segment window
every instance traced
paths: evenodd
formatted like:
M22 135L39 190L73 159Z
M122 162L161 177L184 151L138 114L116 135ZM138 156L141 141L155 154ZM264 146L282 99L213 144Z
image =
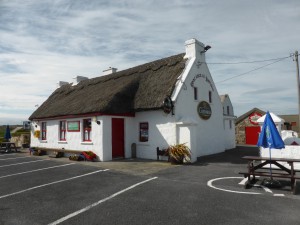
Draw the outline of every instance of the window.
M230 109L228 105L227 108L227 115L230 115Z
M232 122L233 121L229 120L229 126L231 130L232 128Z
M91 134L92 130L91 123L91 119L84 119L83 122L83 141L91 141Z
M148 122L143 122L141 123L140 124L139 140L141 142L148 142L149 132L149 127Z
M194 87L194 100L198 100L198 92L197 87Z
M60 121L59 130L59 140L61 141L65 141L66 139L66 121Z
M209 103L212 103L212 93L213 92L209 91Z
M47 126L46 122L42 122L41 126L42 134L42 140L46 140L47 138L47 128L46 124Z

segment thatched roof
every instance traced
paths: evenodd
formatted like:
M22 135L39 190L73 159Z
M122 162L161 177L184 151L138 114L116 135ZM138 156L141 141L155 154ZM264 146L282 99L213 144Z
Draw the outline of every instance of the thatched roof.
M161 109L165 97L171 95L177 80L185 66L186 59L183 58L184 54L177 55L151 62L125 70L108 75L81 81L78 85L67 84L62 86L54 91L50 96L29 118L30 120L37 119L57 117L72 115L80 115L92 113L114 114L131 113L141 111Z

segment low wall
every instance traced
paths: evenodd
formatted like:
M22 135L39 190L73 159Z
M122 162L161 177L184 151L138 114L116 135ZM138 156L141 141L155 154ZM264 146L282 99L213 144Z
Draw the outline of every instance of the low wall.
M10 141L15 143L17 147L22 147L23 144L28 144L29 146L30 140L30 134L21 134L20 136L12 137Z
M271 149L271 157L278 158L287 158L300 159L300 146L288 145L286 145L284 149ZM265 157L269 157L269 149L267 148L260 147L260 156ZM294 163L294 169L300 170L300 163ZM290 166L286 163L282 162L283 163L280 163L288 168L290 168Z

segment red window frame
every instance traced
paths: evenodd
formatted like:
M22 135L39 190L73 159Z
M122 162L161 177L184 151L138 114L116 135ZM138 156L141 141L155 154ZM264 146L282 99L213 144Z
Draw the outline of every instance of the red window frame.
M66 139L66 121L60 121L59 126L59 140L61 141L65 141Z
M47 140L47 123L46 122L42 122L41 125L42 139L43 140Z
M142 142L148 142L149 138L149 123L147 122L141 122L139 125L139 141Z
M92 123L91 125L92 120L90 119L83 119L83 141L86 142L90 142L92 141L91 137L92 127Z

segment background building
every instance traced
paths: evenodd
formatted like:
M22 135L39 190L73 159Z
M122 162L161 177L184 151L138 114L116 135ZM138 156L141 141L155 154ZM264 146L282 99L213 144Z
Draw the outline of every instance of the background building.
M257 121L260 117L267 113L257 108L253 108L253 109L247 112L236 119L235 126L236 141L238 145L239 144L256 145L257 143L260 130L260 126Z
M298 133L299 135L299 128L298 124L299 119L299 115L277 115L281 118L285 120L283 127L283 130L292 130Z

